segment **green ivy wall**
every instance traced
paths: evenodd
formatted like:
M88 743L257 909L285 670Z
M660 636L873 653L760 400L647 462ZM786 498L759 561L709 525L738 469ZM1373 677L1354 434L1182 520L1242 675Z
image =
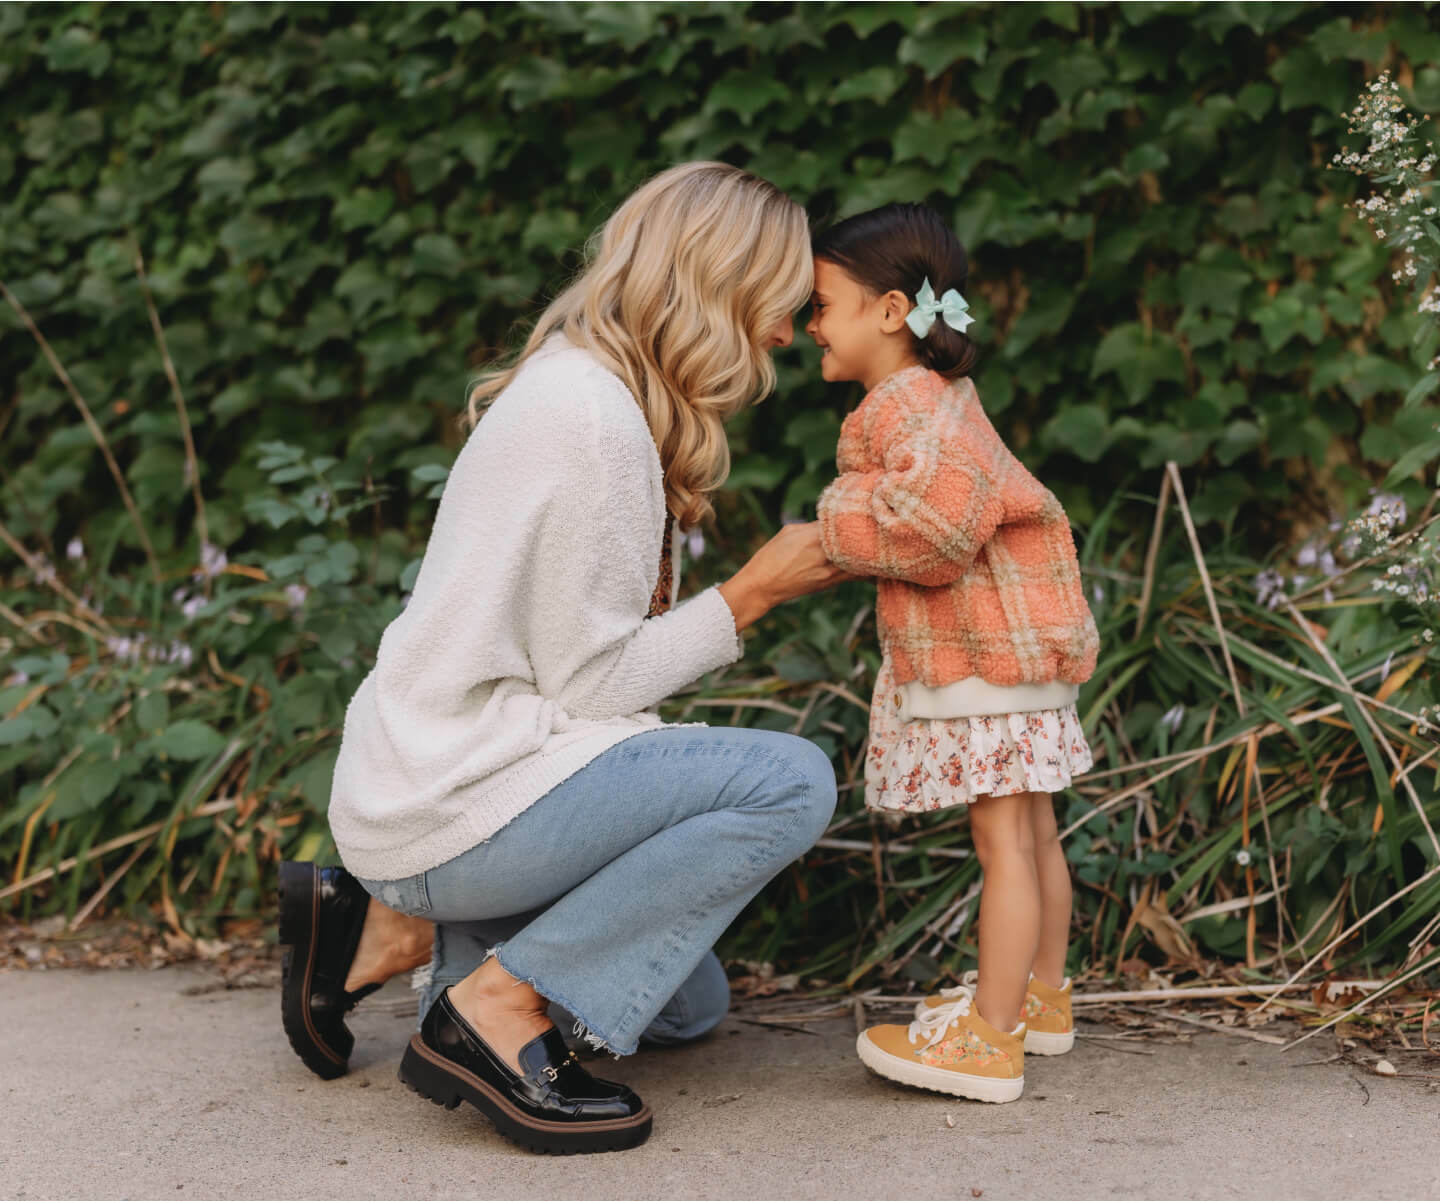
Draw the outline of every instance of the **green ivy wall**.
M266 540L266 524L244 508L259 442L276 439L364 462L399 489L387 569L397 574L428 528L431 502L406 472L450 459L465 380L574 269L585 237L631 187L673 161L721 157L767 175L823 220L893 200L928 200L951 219L972 253L982 396L1002 431L1083 525L1122 481L1154 483L1163 460L1176 458L1199 483L1197 518L1241 523L1256 538L1362 494L1401 454L1433 439L1434 407L1402 404L1428 354L1406 305L1389 297L1386 255L1347 208L1356 181L1327 168L1354 93L1370 71L1398 67L1419 108L1440 109L1440 31L1429 4L631 4L179 5L3 5L0 20L0 276L32 312L105 428L163 555L194 537L179 425L132 266L131 236L141 245L195 429L213 541L234 550ZM13 311L0 305L5 524L23 540L130 534L92 437ZM780 395L735 423L736 479L768 517L802 512L830 475L837 422L854 396L821 385L809 345L784 357Z

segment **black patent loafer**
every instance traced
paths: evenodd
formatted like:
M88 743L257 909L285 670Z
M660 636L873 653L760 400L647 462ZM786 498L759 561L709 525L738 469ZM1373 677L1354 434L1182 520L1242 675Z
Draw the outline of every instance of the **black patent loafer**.
M326 1080L345 1075L355 1039L343 1022L344 1016L360 999L381 987L376 982L349 993L344 988L369 906L369 893L342 867L321 868L310 862L281 862L279 880L279 942L288 946L282 966L282 1021L291 1046L309 1069Z
M520 1073L511 1070L453 1007L446 991L434 1003L405 1051L399 1070L400 1081L433 1102L450 1110L467 1100L489 1119L501 1134L529 1150L551 1154L573 1154L628 1149L644 1142L652 1130L653 1114L628 1086L591 1077L554 1028L528 1042L519 1053Z

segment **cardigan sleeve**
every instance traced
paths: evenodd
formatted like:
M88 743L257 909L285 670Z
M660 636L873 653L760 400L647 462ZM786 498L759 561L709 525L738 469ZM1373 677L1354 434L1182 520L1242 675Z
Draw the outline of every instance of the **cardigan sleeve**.
M1001 462L989 462L949 421L932 412L915 409L904 413L891 424L879 453L880 469L842 473L823 493L818 504L822 546L831 562L853 574L898 579L925 586L949 585L962 576L1005 518L999 478Z
M565 709L574 716L597 721L646 711L707 672L736 661L743 651L729 606L716 588L711 588L661 616L640 620L629 637L611 647L588 666L589 681L582 691L572 688L562 699Z
M564 648L551 673L544 662L532 661L541 695L553 696L573 717L601 721L644 712L708 672L737 660L743 651L730 607L714 587L658 617L647 617L659 567L659 547L652 536L657 528L669 534L662 490L654 485L649 458L655 454L648 429L627 391L614 407L602 407L593 426L593 457L575 483L585 496L584 503L567 511L569 543L585 549L561 574L544 581L550 609L572 615L568 628L531 640L532 648L554 647L558 636Z

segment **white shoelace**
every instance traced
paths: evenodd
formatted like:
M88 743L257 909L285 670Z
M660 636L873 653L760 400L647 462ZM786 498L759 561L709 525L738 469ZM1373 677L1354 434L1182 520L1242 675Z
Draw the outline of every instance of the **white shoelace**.
M908 1041L914 1046L920 1038L926 1039L922 1049L927 1049L941 1041L955 1020L970 1013L974 996L972 989L963 985L945 991L944 995L954 998L941 1005L928 1009L908 1025Z
M978 982L978 971L971 970L962 974L960 986L940 989L939 995L945 999L939 1006L922 1008L917 1011L917 1020L929 1020L932 1015L946 1008L962 995L969 995L973 998Z

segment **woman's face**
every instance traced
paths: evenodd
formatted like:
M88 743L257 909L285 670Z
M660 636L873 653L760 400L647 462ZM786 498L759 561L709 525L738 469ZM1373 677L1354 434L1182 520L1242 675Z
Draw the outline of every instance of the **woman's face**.
M836 265L822 258L814 261L815 284L810 317L805 326L806 331L822 349L821 374L825 380L833 382L867 379L872 365L887 341L884 325L885 298L871 296L862 286Z

